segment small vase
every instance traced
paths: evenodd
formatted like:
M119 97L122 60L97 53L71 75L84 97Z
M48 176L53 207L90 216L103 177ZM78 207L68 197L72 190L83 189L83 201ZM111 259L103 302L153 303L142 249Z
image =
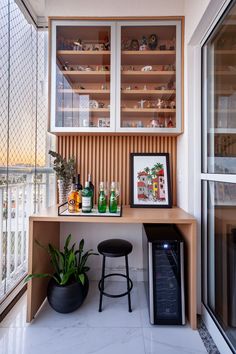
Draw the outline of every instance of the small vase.
M69 193L71 189L71 183L70 181L66 183L66 182L62 180L58 180L58 190L59 200L59 204L63 204L63 203L67 202L67 198Z

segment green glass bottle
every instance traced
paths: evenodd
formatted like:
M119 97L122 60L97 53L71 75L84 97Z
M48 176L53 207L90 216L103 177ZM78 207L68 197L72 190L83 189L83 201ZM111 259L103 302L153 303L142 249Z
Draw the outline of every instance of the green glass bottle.
M92 196L92 209L94 205L94 194L95 196L94 186L91 179L91 174L88 174L88 176L89 186L92 191L93 195Z
M116 213L117 211L117 197L115 191L115 182L112 182L111 185L110 193L109 206L109 212L112 213Z
M104 190L104 182L100 182L99 194L98 203L98 212L101 213L105 213L106 211L107 205L106 196Z
M93 194L92 191L89 186L89 182L87 181L86 180L85 187L82 191L82 212L85 213L90 213L92 209L92 198Z

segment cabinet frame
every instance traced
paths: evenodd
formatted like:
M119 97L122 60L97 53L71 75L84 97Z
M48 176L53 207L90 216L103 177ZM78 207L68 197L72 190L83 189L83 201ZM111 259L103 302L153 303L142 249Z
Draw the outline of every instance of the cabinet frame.
M115 97L115 90L116 80L115 76L116 54L116 23L113 21L87 21L66 19L55 19L51 18L50 21L50 74L49 78L50 84L49 90L50 100L49 110L50 122L50 132L53 133L98 133L107 133L115 131L115 106L116 102ZM105 26L110 27L111 33L110 63L111 68L110 75L110 127L106 128L92 127L57 127L56 124L56 63L57 50L56 28L62 26L84 26L93 27Z
M183 133L184 129L184 72L184 16L170 16L120 17L64 17L49 17L49 88L48 92L49 98L49 119L48 128L50 132L59 135L66 135L70 134L75 135L87 134L92 135L139 135L143 133L150 135L177 136ZM121 100L120 81L121 48L120 35L122 26L134 26L139 25L145 26L152 25L176 25L176 101L178 105L176 109L176 128L137 128L121 127L120 104ZM110 128L78 127L55 127L55 105L53 110L52 102L55 102L55 81L52 81L55 76L55 52L56 42L53 37L53 30L55 36L55 27L64 24L71 26L97 26L102 25L111 27L111 50L110 63L111 67L110 92L110 102L111 106L110 113Z
M182 52L182 44L181 25L181 21L177 20L173 21L167 20L157 20L153 21L134 21L130 22L126 21L117 21L117 45L116 82L116 88L118 92L116 104L116 132L145 133L154 133L158 134L167 133L165 134L182 133L182 102L181 98L182 94ZM176 55L176 97L176 128L144 128L146 127L137 128L121 127L121 69L121 56L122 52L121 47L121 30L123 26L127 27L138 26L148 27L149 26L176 26L176 49L175 47Z

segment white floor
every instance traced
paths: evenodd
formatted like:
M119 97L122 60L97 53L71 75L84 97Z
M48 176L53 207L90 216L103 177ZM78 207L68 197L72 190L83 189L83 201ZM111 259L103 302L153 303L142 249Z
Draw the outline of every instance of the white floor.
M129 313L127 309L127 297L116 299L104 297L103 306L103 312L98 313L98 303L99 295L96 282L91 282L88 296L81 308L70 314L60 314L51 309L46 301L35 319L30 325L25 322L26 314L26 295L21 299L4 320L0 324L0 354L65 354L69 353L84 354L94 353L103 354L191 354L207 353L203 343L197 331L193 331L189 326L150 326L147 306L143 283L139 282L135 284L132 293L132 304L133 312ZM109 287L116 291L123 290L125 283L121 282L112 282Z

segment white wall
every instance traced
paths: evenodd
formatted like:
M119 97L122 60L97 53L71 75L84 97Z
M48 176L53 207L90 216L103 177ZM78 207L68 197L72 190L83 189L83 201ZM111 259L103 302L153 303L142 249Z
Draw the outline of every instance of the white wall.
M46 0L45 7L45 16L96 16L100 17L107 16L178 16L184 14L184 0L170 0L166 1L160 0L151 0L147 1L139 0L117 0L119 1L111 0L88 1L80 0L72 0L68 1L62 0Z

